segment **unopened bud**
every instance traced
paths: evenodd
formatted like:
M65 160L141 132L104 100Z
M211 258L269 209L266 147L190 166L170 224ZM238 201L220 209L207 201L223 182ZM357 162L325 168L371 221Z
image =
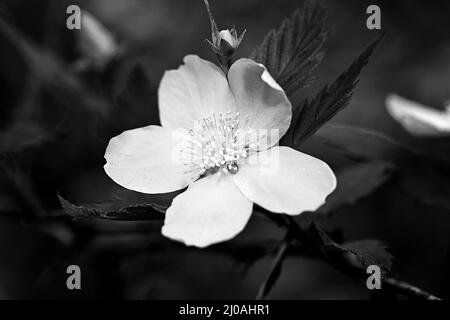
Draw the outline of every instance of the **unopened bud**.
M217 41L216 46L219 50L222 55L227 56L231 56L234 52L239 46L245 33L245 31L244 31L239 38L236 31L234 28L230 30L226 29L228 30L223 30L219 32Z
M226 29L218 32L216 37L213 37L213 42L208 41L213 51L218 55L224 57L231 57L236 49L238 48L245 34L245 30L239 37L237 32L234 28L230 30Z
M224 58L229 61L234 52L239 46L245 34L245 30L239 37L235 28L218 31L219 30L216 23L212 13L210 7L208 0L204 0L205 5L208 13L211 25L211 41L207 40L212 50L219 56L219 59Z

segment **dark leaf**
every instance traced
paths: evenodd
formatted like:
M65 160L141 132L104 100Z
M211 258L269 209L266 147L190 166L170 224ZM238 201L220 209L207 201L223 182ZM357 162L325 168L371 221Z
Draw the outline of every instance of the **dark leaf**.
M110 137L118 134L126 130L132 129L153 124L159 124L159 115L157 105L157 91L155 86L151 83L146 70L143 65L138 64L130 69L123 86L118 87L112 102L113 107L109 115L109 118L104 129L107 136Z
M357 164L338 173L337 174L337 188L329 197L324 205L317 211L322 214L329 215L345 206L354 204L360 199L370 194L375 191L392 177L394 167L390 162L378 162Z
M321 61L323 57L323 47L327 34L324 23L325 17L324 9L315 2L308 2L300 9L295 10L291 17L284 20L278 30L273 29L268 33L263 41L252 53L249 57L254 60L265 65L269 72L285 91L288 96L291 96L295 91L308 85L312 80L311 74Z
M58 195L59 200L65 212L75 219L94 218L122 221L145 221L164 220L164 215L157 209L155 209L155 204L140 204L123 207L116 210L103 210L97 207L99 206L94 207L80 206L74 205Z
M81 106L92 112L102 114L107 111L107 107L103 100L92 94L87 90L69 68L62 63L55 55L38 47L29 41L18 31L11 25L5 21L0 16L0 34L4 36L24 61L35 81L39 81L47 88L59 95L76 99Z
M362 240L348 243L342 245L338 244L331 239L326 232L316 225L317 224L312 223L308 231L313 247L320 252L328 260L333 260L333 265L345 267L351 265L364 272L369 265L378 265L383 272L383 276L387 276L389 274L393 258L391 254L386 250L386 246L378 240Z
M408 157L418 152L383 134L369 129L352 126L325 124L314 136L323 143L337 149L344 154L355 160L369 161L378 159L387 160L395 160Z
M386 275L390 270L392 265L393 257L387 250L386 245L378 240L373 240L369 239L367 240L363 240L344 243L343 247L348 250L353 254L354 254L362 268L367 269L368 266L373 265L378 265L384 272Z
M285 145L295 146L299 146L303 140L313 134L323 125L328 121L338 112L345 108L350 103L354 89L358 81L358 79L363 67L367 64L372 53L383 36L379 36L372 42L350 66L347 70L343 73L330 85L325 86L316 96L312 101L305 100L296 107L293 108L293 115L290 129L283 138L281 143Z
M315 249L318 249L323 255L328 256L340 256L348 251L342 247L332 240L326 232L319 227L315 223L311 223L311 225L308 230L308 235L312 242L311 243Z

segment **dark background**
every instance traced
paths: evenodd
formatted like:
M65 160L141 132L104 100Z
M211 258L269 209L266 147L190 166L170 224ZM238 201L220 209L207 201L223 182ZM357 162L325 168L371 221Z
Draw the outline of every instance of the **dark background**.
M92 13L115 34L118 40L127 50L126 56L103 74L84 74L81 78L89 88L108 97L105 104L63 91L50 71L51 84L42 89L12 40L0 34L0 147L18 146L18 155L5 157L0 184L0 299L23 298L204 298L253 298L271 263L271 255L258 256L258 251L241 251L259 241L278 241L282 232L260 217L254 216L249 225L239 237L215 249L197 250L170 242L159 235L161 222L114 222L94 221L74 223L62 217L56 191L76 204L97 203L117 198L139 202L150 197L125 191L111 181L102 170L104 150L110 138L126 129L158 123L155 91L164 70L178 67L186 54L193 53L208 59L215 59L203 39L209 38L209 23L202 1L124 0L58 1L11 1L0 1L0 15L15 26L22 35L37 47L51 53L64 66L70 66L79 56L76 46L76 32L65 29L66 7L75 3ZM326 46L326 56L316 73L318 80L314 85L298 93L298 99L313 95L325 84L334 80L377 34L366 28L366 7L377 3L382 9L382 27L387 33L363 72L350 106L333 119L333 123L356 125L376 130L428 152L449 155L450 141L411 138L387 113L384 102L387 94L395 92L437 108L443 108L444 101L450 98L450 3L446 1L347 1L329 0L320 2L327 8L330 33ZM393 181L355 204L341 209L330 218L313 217L322 225L346 240L376 238L385 242L394 256L393 275L448 298L450 211L422 202L403 190ZM370 295L368 291L323 263L305 258L287 258L272 297L279 299L365 299ZM236 56L247 56L270 29L279 25L303 1L234 1L210 1L220 28L247 29L247 34ZM305 148L326 161L336 170L352 161L311 141ZM21 141L40 136L58 127L63 137L29 150L21 151ZM66 290L66 266L77 263L82 269L82 291ZM51 62L44 60L36 66L43 74L50 69ZM159 196L151 200L169 204L171 197ZM413 184L418 192L427 187L419 179ZM308 220L312 218L306 214L297 220ZM18 105L26 112L17 115Z

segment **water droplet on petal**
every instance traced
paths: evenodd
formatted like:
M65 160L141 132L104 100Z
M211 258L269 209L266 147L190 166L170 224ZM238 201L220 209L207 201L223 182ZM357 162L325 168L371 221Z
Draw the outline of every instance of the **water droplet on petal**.
M232 163L228 163L226 167L229 173L234 174L236 174L238 172L239 168L240 167L236 164L238 163L233 162Z

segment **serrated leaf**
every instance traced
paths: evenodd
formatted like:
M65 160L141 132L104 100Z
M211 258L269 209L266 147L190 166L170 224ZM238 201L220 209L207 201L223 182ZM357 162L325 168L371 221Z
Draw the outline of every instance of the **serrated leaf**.
M391 254L386 250L386 246L381 242L377 240L362 240L351 242L344 244L338 244L331 239L326 232L316 225L313 222L308 230L308 234L311 239L313 246L328 260L332 260L336 266L351 265L353 264L356 268L361 269L362 273L360 274L364 274L367 266L375 264L379 266L382 271L383 277L387 276L389 274L393 258Z
M379 162L365 163L358 164L337 173L337 188L329 197L324 205L318 209L318 213L326 215L330 215L345 206L354 204L359 200L375 191L392 177L394 166L390 162L377 161Z
M308 235L312 241L313 246L325 255L336 255L334 254L342 255L343 251L347 251L331 239L328 234L314 223L311 224L308 230Z
M296 107L293 108L293 113L291 127L281 141L281 144L291 146L299 146L303 140L307 138L314 133L337 113L346 107L350 103L354 89L358 81L358 78L363 68L368 62L371 55L382 37L381 35L372 42L366 48L344 73L343 73L330 85L325 86L315 97L312 101L305 100Z
M59 195L58 198L65 213L71 216L75 219L97 218L101 219L123 221L147 221L164 220L164 215L159 210L159 208L153 204L140 204L132 205L113 210L106 210L98 208L98 206L78 206L71 203Z
M336 149L352 159L362 161L385 160L398 160L409 157L417 153L417 151L381 133L365 128L353 126L342 125L326 124L321 129L316 132L315 137L321 142Z
M346 249L353 253L358 260L359 263L363 269L367 269L368 266L373 265L377 265L383 270L385 274L389 272L392 265L393 257L387 250L387 246L379 240L367 239L369 240L363 240L348 242L342 245Z
M327 33L324 22L325 18L325 13L323 8L315 2L307 2L302 8L294 11L290 18L286 18L277 30L273 29L268 33L263 41L251 54L250 58L264 65L272 76L280 85L285 91L289 97L299 89L308 85L312 80L312 73L321 61L324 55L323 48Z

